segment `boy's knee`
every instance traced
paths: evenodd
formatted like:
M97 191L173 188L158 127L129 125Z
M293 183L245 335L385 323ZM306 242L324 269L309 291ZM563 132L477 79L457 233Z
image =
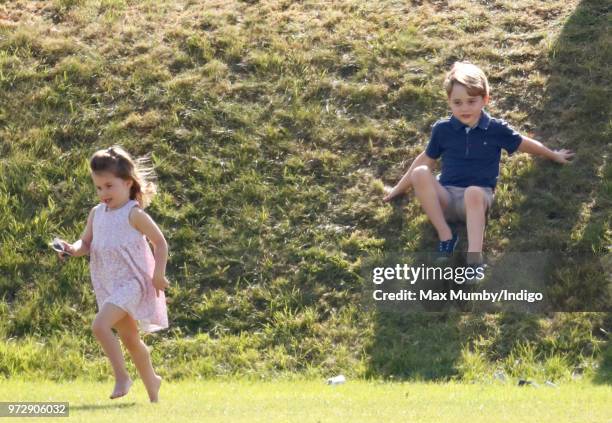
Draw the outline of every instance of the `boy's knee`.
M425 178L426 179L430 178L432 174L430 168L424 165L420 165L422 166L418 166L412 170L410 177L411 181L413 184L422 182Z
M485 206L485 194L483 190L479 187L475 186L470 186L465 189L464 195L464 202L466 206Z

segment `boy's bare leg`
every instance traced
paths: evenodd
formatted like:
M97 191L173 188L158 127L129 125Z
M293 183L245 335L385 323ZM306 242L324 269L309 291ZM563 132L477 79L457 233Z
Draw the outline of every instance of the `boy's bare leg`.
M127 314L124 310L110 303L105 303L96 316L92 324L92 331L102 347L111 364L115 377L115 386L110 398L113 399L125 395L128 391L131 384L131 380L125 366L124 358L118 341L112 331L112 327L120 320L124 318Z
M474 186L469 186L464 193L464 202L466 214L466 222L468 241L468 257L469 261L482 261L482 249L485 225L486 220L485 216L487 208L486 194L480 187Z
M410 179L415 191L415 194L419 201L423 209L434 226L441 241L445 241L452 238L452 232L444 217L443 211L448 205L450 201L449 194L436 179L433 175L430 169L426 166L417 166L412 172Z
M149 350L140 337L137 325L133 318L127 314L121 321L117 322L115 326L123 343L128 350L143 382L147 390L151 402L157 402L159 390L161 385L161 377L156 374L152 366Z

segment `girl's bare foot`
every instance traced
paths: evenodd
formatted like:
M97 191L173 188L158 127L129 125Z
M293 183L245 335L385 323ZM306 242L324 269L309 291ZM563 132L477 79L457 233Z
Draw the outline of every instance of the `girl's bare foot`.
M114 399L119 398L125 396L128 392L133 382L129 377L126 379L121 381L117 380L113 391L111 395L110 394L110 399Z
M149 388L147 388L149 397L150 398L150 402L158 402L158 396L162 381L162 378L156 374L153 385Z

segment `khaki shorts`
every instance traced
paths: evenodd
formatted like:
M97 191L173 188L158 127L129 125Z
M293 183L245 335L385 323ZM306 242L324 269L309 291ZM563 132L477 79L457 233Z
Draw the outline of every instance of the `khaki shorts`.
M448 206L444 212L445 219L449 222L466 222L466 216L464 200L465 187L449 186L443 186L449 194L450 200ZM494 200L494 196L493 189L489 187L480 187L485 193L485 198L487 202L487 213L490 209Z

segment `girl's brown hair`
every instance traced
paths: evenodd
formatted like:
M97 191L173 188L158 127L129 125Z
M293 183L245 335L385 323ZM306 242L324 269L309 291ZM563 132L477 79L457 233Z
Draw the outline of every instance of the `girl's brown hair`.
M156 192L155 175L147 157L132 159L128 152L119 146L115 146L105 149L99 150L92 155L90 162L90 168L93 173L104 172L109 172L119 178L132 181L132 185L130 189L130 199L137 201L142 209L148 206Z

